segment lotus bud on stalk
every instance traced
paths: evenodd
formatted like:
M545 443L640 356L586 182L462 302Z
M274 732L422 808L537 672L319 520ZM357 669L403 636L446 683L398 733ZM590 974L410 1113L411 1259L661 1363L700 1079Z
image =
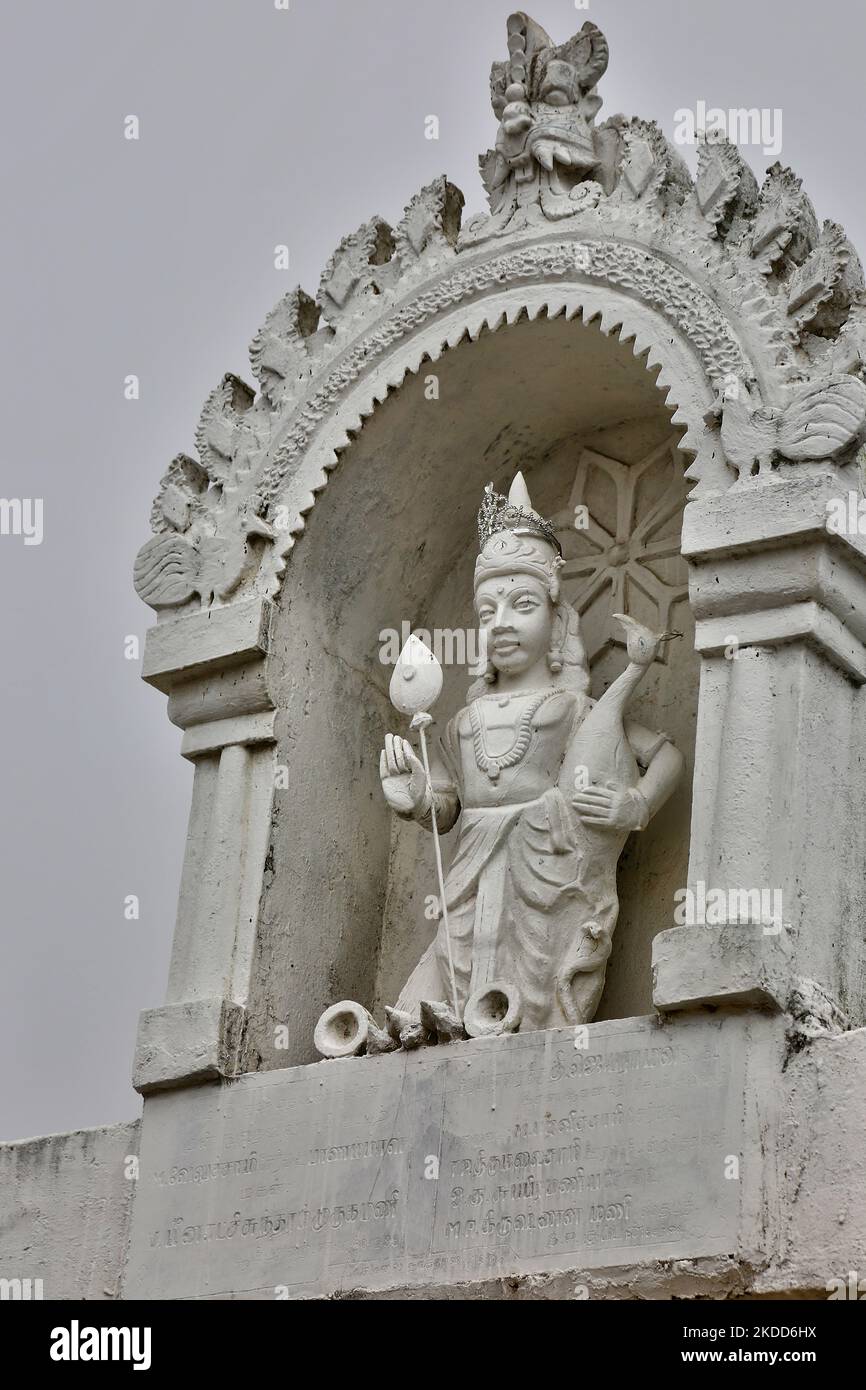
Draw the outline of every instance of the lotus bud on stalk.
M395 666L389 688L390 701L399 712L411 716L410 728L418 732L430 806L439 894L448 953L452 1002L456 1019L460 1016L448 921L440 843L436 818L435 795L431 779L425 730L433 720L429 710L440 695L443 683L442 668L434 653L414 634L410 634Z

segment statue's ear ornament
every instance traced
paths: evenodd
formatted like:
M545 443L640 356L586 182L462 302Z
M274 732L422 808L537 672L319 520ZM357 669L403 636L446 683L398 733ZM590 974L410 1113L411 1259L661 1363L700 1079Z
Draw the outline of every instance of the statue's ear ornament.
M552 603L558 604L561 590L559 571L564 567L565 561L561 554L557 554L551 562L550 566L551 574L549 585L549 592Z

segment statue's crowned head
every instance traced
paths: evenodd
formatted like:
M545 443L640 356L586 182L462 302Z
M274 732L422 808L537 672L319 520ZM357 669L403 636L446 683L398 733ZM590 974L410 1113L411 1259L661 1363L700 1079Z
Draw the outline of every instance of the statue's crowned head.
M560 595L560 571L563 565L562 551L553 526L533 508L522 473L516 474L506 499L488 483L478 515L479 552L474 575L475 604L482 632L487 636L489 659L483 682L495 684L500 674L515 674L544 655L552 679L584 694L590 681L577 613Z
M561 547L551 524L542 518L533 508L522 473L518 472L513 481L507 498L495 492L492 482L487 485L478 515L478 529L480 552L476 563L474 584L476 592L484 580L516 573L524 573L540 579L548 585L551 600L555 603L559 596L558 571L563 562Z

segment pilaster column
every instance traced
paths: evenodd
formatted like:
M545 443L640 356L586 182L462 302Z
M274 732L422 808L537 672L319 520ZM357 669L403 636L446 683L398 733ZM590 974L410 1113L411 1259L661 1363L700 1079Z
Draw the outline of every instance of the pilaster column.
M268 691L266 664L271 604L259 599L182 617L156 626L147 634L142 677L169 695L169 717L184 730L181 753L195 763L191 811L165 1005L141 1014L134 1066L134 1085L142 1093L236 1074L245 1024L262 877L267 848L273 787L275 707Z
M835 535L827 525L827 502L847 492L831 471L735 489L725 495L690 502L685 509L682 550L690 566L690 597L696 620L696 647L702 656L688 886L698 921L660 934L654 942L653 977L655 1006L664 1010L720 1003L804 1008L819 1017L838 1009L855 1024L866 1014L861 923L866 901L861 879L851 882L850 866L864 858L864 683L866 679L866 551L862 537Z

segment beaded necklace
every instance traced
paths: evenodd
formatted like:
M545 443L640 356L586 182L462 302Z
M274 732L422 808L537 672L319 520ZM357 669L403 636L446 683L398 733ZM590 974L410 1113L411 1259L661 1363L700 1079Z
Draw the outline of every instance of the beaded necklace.
M557 687L543 691L532 700L523 712L518 723L516 737L510 748L502 755L494 757L489 754L486 746L484 730L478 708L480 700L475 700L469 707L475 757L478 768L486 774L492 782L496 782L504 769L511 768L521 761L527 750L533 734L532 720L545 702L561 692Z

